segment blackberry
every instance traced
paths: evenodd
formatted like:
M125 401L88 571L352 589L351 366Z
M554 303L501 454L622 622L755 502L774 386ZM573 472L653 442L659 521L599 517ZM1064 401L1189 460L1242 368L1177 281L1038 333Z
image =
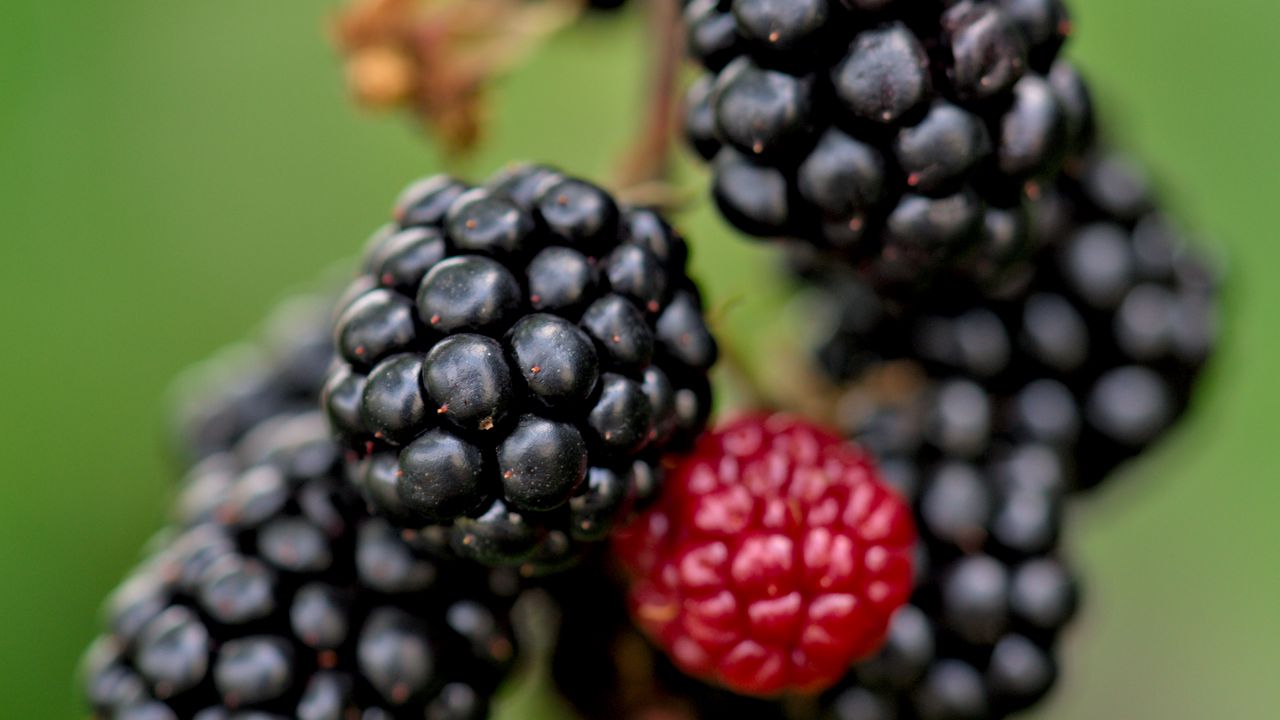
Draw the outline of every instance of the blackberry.
M281 717L318 718L379 717L483 718L490 698L513 662L515 647L509 621L515 578L442 557L371 514L342 474L341 449L331 441L322 415L278 415L257 425L233 448L198 464L185 483L176 521L158 552L143 562L107 605L107 632L94 643L84 662L84 690L95 717L164 718Z
M685 271L688 250L682 238L652 210L620 207L604 189L545 167L520 165L475 188L445 177L428 178L407 188L396 205L393 224L376 234L335 329L340 360L330 374L323 399L334 431L349 450L348 465L369 502L398 526L412 531L442 527L455 552L491 565L517 564L544 571L571 560L581 542L602 539L616 521L656 492L662 452L688 447L711 411L707 374L718 352L703 318L700 295Z
M997 282L1031 245L1029 232L1006 232L1006 216L1023 214L1045 182L1053 182L1069 153L1087 145L1093 127L1088 92L1078 73L1058 55L1071 26L1061 0L970 0L922 3L837 0L695 0L684 3L689 55L706 71L687 91L685 131L696 153L711 162L714 199L729 222L748 235L797 239L850 266L883 293L911 299L937 282L961 279L983 285Z

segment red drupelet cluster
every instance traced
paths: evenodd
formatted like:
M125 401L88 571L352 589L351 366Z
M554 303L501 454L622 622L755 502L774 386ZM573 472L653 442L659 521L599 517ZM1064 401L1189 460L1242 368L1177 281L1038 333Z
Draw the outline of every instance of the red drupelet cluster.
M836 683L852 663L881 647L893 612L907 600L912 590L912 554L916 535L909 507L881 482L869 456L842 438L793 416L747 416L704 435L690 454L678 460L659 502L618 535L614 548L631 577L630 596L633 618L686 672L745 694L770 696L793 691L814 692Z

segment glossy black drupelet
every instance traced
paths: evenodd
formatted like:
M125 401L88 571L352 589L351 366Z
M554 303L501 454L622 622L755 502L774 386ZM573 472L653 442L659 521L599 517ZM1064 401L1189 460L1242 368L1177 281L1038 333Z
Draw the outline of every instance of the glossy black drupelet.
M687 245L654 211L621 207L602 189L545 167L523 165L504 172L482 187L471 188L446 177L429 178L407 189L397 204L394 223L376 236L365 255L364 271L338 320L335 337L341 359L326 384L325 404L334 428L351 451L350 465L368 500L397 526L412 530L445 527L454 551L492 565L517 564L544 571L570 561L581 543L603 539L617 520L656 493L662 453L684 447L700 430L710 410L708 371L718 351L704 321L699 293L686 274Z
M95 717L217 720L232 717L327 719L362 717L476 720L487 717L489 700L514 660L515 647L508 616L517 584L509 575L445 559L407 540L384 520L372 516L342 475L341 449L330 440L324 418L315 413L279 416L258 424L233 450L212 455L190 471L179 503L175 527L160 537L162 543L108 601L106 633L96 641L84 660L84 690Z
M981 283L989 282L1026 249L1026 234L1014 235L1009 246L994 248L984 219L992 214L1022 213L1042 180L1053 177L1068 153L1088 141L1092 125L1087 91L1070 64L1056 58L1070 27L1060 0L1035 0L898 2L878 0L692 0L684 3L689 54L708 72L689 88L685 117L686 133L696 152L712 163L714 197L727 220L750 235L799 239L855 267L882 292L917 292L939 278L959 276Z

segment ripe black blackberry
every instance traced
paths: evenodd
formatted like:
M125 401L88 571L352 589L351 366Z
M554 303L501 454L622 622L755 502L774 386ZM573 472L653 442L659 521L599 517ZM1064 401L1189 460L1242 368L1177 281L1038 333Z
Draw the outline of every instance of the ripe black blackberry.
M340 448L330 440L323 416L315 413L275 417L256 426L232 451L211 456L194 469L184 489L176 525L159 548L112 597L107 608L107 632L95 642L85 659L84 689L95 717L211 720L224 717L365 718L484 718L491 696L513 661L515 646L508 619L515 578L441 558L407 540L385 521L371 516L342 475Z
M984 291L956 289L910 308L890 303L850 302L849 277L826 275L835 289L828 293L842 317L819 352L824 368L837 379L849 380L885 361L904 361L921 369L941 389L967 386L970 400L957 399L939 410L954 443L964 442L964 413L980 415L991 441L1007 448L1048 447L1061 459L1067 487L1082 488L1100 483L1117 466L1158 440L1190 403L1194 382L1212 351L1217 332L1217 280L1205 261L1187 245L1174 224L1155 207L1144 180L1123 157L1095 153L1079 161L1053 185L1047 185L1032 219L1039 248L1001 287Z
M690 88L686 106L686 131L694 150L712 163L714 196L726 218L744 232L757 236L799 239L851 264L884 291L920 290L938 276L960 275L988 283L1026 249L1026 233L1002 234L998 226L1020 222L1038 182L1055 175L1068 153L1086 143L1091 134L1091 112L1084 84L1072 67L1056 56L1070 28L1061 0L887 2L882 0L692 0L684 3L689 52L708 72Z
M445 527L456 552L492 565L519 564L546 570L570 559L579 544L605 538L618 517L652 497L660 480L660 453L683 447L699 432L710 410L710 387L706 375L718 351L703 319L699 291L685 273L687 246L654 211L621 207L603 189L545 167L523 166L504 172L476 189L444 176L427 179L408 188L397 203L394 223L377 234L365 256L364 271L337 323L336 336L341 361L328 380L324 401L335 430L352 450L351 465L369 501L400 528Z
M178 383L175 418L177 452L184 462L192 462L230 449L252 428L264 420L285 413L313 410L316 395L335 357L331 331L332 297L303 295L288 299L273 311L266 322L259 342L231 347L188 371Z

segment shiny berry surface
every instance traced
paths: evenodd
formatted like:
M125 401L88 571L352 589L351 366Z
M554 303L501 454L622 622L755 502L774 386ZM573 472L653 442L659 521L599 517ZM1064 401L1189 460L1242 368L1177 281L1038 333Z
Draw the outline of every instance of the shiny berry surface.
M806 123L812 101L813 79L805 77L798 78L788 74L756 67L744 59L726 68L718 80L713 102L718 124L717 131L722 138L742 152L754 156L777 156L803 142L808 129Z
M1025 72L1027 63L1025 42L1011 18L999 8L989 3L961 0L942 15L943 40L950 55L946 74L956 95L963 100L980 100L989 98L1010 89Z
M599 379L598 359L589 336L574 324L562 318L547 314L528 315L517 323L507 337L507 345L512 361L530 391L549 406L571 407L585 402L595 388Z
M836 97L846 111L858 119L885 124L895 123L919 107L929 96L932 89L928 69L929 61L924 48L917 37L902 24L893 24L861 33L854 37L847 54L832 70L832 80Z
M991 140L980 118L948 103L938 103L933 106L919 123L902 130L895 141L895 152L901 168L907 175L907 185L925 194L943 193L986 157L991 149Z

